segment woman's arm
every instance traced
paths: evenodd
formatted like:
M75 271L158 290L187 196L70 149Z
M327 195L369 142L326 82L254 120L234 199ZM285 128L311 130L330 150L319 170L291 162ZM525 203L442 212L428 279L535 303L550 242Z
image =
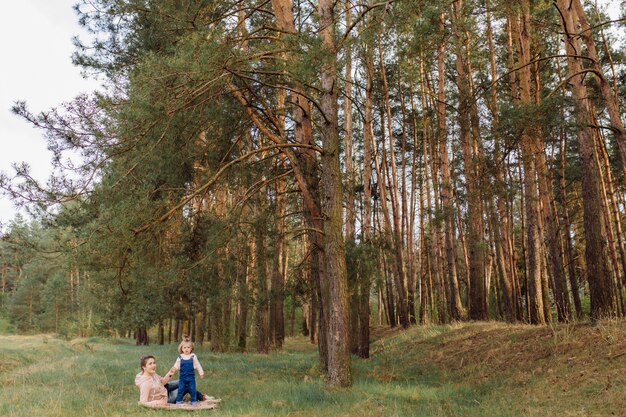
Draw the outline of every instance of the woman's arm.
M163 385L167 384L171 379L174 374L176 373L177 369L174 367L172 367L165 375L165 376L160 378L160 380Z
M167 405L167 395L163 398L149 400L155 397L153 381L147 380L139 385L140 393L140 398L139 403L151 406L156 406ZM158 377L162 380L163 378Z
M141 383L139 387L140 391L140 398L139 402L148 404L153 402L149 401L148 401L150 397L151 385L149 381L143 381L145 382Z

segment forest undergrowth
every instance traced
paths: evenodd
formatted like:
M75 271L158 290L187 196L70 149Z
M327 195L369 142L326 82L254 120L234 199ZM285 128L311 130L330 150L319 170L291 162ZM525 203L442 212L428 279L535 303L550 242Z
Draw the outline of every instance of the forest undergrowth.
M207 376L197 382L201 391L222 399L219 409L195 413L201 415L226 416L565 416L623 416L626 406L626 321L606 320L593 324L576 323L541 326L513 325L493 322L461 323L443 326L418 326L405 330L375 327L370 360L353 359L354 386L348 390L325 387L315 347L304 337L288 338L284 349L265 355L250 353L212 354L207 346L196 349ZM0 416L171 416L172 412L143 409L137 405L138 391L133 383L141 354L155 354L159 373L164 374L176 358L176 345L135 346L131 340L94 338L66 340L49 335L15 336L5 335L0 337Z

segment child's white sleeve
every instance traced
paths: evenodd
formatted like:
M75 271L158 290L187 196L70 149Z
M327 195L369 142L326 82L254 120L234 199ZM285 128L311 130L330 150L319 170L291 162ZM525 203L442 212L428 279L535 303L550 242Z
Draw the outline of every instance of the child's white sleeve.
M180 370L180 356L179 356L176 361L174 365L174 368L178 370Z
M203 368L202 368L196 354L193 356L194 364L194 368L198 370L199 375L203 376L204 374Z

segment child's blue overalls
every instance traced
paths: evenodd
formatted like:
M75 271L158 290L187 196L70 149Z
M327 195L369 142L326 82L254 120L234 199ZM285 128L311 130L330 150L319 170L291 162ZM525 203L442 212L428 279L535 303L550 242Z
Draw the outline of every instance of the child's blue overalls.
M186 392L190 392L191 401L195 403L196 401L196 392L195 373L193 360L195 356L192 354L190 358L186 360L179 356L180 360L180 372L178 392L176 400L177 403L182 402L183 396Z

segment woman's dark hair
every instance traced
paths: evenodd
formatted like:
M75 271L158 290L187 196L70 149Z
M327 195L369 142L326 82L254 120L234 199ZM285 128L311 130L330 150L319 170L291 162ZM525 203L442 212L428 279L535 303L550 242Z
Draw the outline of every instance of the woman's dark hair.
M148 360L151 359L155 359L155 357L151 355L145 355L140 357L140 367L142 371L144 367L145 367Z

